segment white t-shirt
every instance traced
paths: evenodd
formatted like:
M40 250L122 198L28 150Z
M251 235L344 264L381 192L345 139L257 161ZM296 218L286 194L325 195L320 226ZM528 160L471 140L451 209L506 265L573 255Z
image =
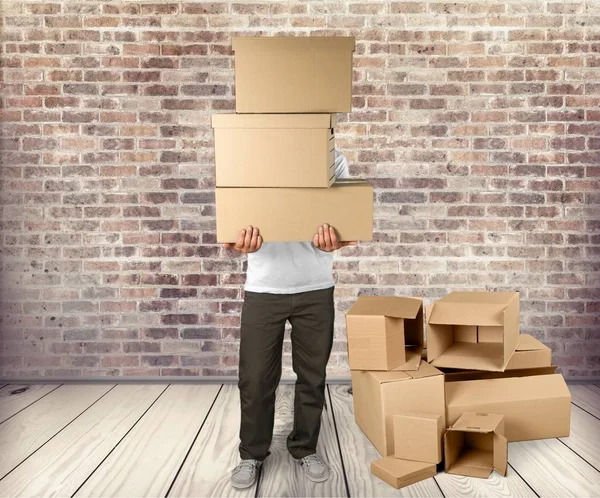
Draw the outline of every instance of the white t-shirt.
M287 294L303 292L328 288L334 285L332 272L333 264L333 252L325 252L317 248L310 242L264 242L257 252L248 254L248 260L247 275L244 289L253 292ZM349 178L349 171L347 158L336 150L335 155L335 178Z

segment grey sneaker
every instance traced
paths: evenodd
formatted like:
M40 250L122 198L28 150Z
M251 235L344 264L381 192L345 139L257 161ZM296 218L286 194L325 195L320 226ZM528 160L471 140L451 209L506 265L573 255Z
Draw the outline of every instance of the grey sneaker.
M233 488L242 489L247 488L251 486L255 483L259 470L262 464L260 461L251 459L244 459L232 470L231 480Z
M321 482L325 481L329 478L330 472L328 467L326 463L316 454L312 454L305 457L300 460L300 464L304 467L306 475L308 479L314 482Z

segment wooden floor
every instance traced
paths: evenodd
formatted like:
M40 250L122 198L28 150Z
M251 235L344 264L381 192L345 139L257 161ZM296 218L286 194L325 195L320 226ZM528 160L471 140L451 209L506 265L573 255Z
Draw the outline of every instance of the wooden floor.
M178 384L119 384L75 383L58 385L7 385L0 388L0 497L62 496L92 497L308 496L378 496L447 497L451 496L580 497L600 496L600 385L570 384L573 402L571 437L509 444L509 469L506 479L495 473L487 480L448 475L440 471L436 477L397 491L371 475L368 464L379 456L354 422L349 385L329 385L318 450L328 461L333 472L326 483L312 484L304 478L297 463L287 454L285 441L292 424L293 386L284 384L279 387L272 454L263 466L258 483L246 491L235 491L229 484L230 470L238 463L239 397L236 385Z

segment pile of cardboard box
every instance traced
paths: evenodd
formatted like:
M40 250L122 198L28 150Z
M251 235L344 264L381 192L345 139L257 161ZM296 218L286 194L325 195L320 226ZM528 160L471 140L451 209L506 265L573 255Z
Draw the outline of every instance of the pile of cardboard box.
M529 335L519 333L519 292L453 292L427 307L424 320L423 299L411 297L361 296L346 314L349 365L351 370L355 420L383 458L371 463L371 472L397 489L435 475L436 465L444 460L445 472L483 478L494 470L507 475L507 442L569 436L571 395L562 376L553 372L550 349Z
M367 181L335 178L335 157L334 130L337 120L336 112L351 112L352 58L355 45L354 37L233 37L232 44L235 56L236 113L212 115L215 143L217 242L236 242L240 230L250 225L259 228L263 241L312 241L318 227L326 223L334 227L340 240L371 240L373 225L373 188Z

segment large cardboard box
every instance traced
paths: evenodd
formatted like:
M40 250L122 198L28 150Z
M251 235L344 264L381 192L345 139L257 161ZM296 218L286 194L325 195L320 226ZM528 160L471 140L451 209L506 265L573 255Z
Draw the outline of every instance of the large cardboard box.
M508 453L508 444L504 434L504 419L503 415L480 413L465 412L459 418L447 431L445 435L445 473L481 478L488 478L494 469L505 477L507 471Z
M390 457L371 462L371 473L393 487L399 489L434 476L436 473L436 465L428 463L403 460Z
M519 441L569 436L570 430L571 396L563 377L559 374L522 377L446 382L445 391L447 410L447 425L453 425L463 412L492 413L504 415L507 441Z
M212 119L212 126L214 130L215 144L216 187L328 187L335 181L335 153L333 128L336 122L336 114L213 114Z
M394 415L412 411L435 414L441 416L445 425L444 381L442 372L425 362L421 362L418 371L394 371L388 372L366 371L351 371L355 421L383 457L394 455ZM442 441L440 436L439 442L441 446Z
M384 296L360 296L346 314L346 323L349 365L352 370L417 370L421 360L421 352L423 344L423 302L422 298Z
M411 460L436 464L441 462L442 458L441 444L440 443L445 431L445 426L440 415L422 413L408 412L393 417L394 429L394 443L395 457L401 459Z
M528 334L519 334L516 350L506 366L506 370L528 369L530 368L551 367L551 349L546 346L541 342Z
M264 242L285 241L312 241L319 226L328 223L336 229L339 239L344 241L371 240L373 229L373 187L366 181L350 179L339 179L329 188L235 188L216 187L216 209L217 243L236 242L240 230L250 225L258 228Z
M234 53L235 74L236 112L241 113L319 113L352 112L352 56L355 46L355 37L232 37L232 46Z
M427 329L427 360L435 366L478 370L504 371L516 348L519 332L519 292L481 292L453 292L427 307L426 311Z

